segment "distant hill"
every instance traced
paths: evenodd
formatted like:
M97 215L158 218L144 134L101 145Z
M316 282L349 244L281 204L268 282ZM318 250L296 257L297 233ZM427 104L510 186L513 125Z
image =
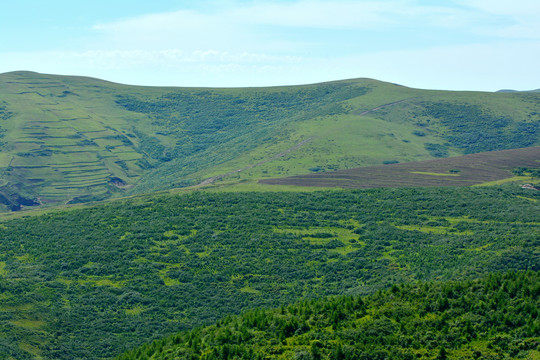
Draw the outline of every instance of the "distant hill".
M508 93L518 92L518 90L508 89L500 89L502 90L498 90L497 92ZM535 89L537 90L530 90L524 92L540 92L540 89Z
M282 178L259 180L263 184L286 185L331 187L354 188L401 187L445 186L468 186L504 180L528 180L524 178L515 178L511 170L520 167L540 168L540 147L531 147L529 148L497 151L472 154L451 158L428 160L420 162L412 162L401 164L392 164L303 175Z
M480 152L540 145L540 114L538 110L540 93L506 93L454 92L418 90L369 79L359 79L289 87L219 89L201 88L167 88L127 86L90 78L48 75L28 72L13 72L0 75L0 210L17 210L28 206L85 202L197 184L208 179L256 179L282 177L312 172L371 166L391 161L408 162Z
M141 359L244 359L248 360L277 359L446 359L537 359L540 355L540 323L538 319L540 304L539 272L511 272L503 274L496 273L476 281L435 282L420 284L394 285L391 289L366 297L342 297L305 301L273 310L252 310L240 316L229 316L210 326L178 334L142 347L117 358L122 360Z

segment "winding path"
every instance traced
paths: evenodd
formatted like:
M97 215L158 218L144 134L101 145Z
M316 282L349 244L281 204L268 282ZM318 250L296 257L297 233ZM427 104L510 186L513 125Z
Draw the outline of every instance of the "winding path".
M358 114L356 115L363 116L381 109L387 107L401 103L408 101L415 98L409 98L405 99L389 103L381 105L372 109L364 111L360 113L356 113Z

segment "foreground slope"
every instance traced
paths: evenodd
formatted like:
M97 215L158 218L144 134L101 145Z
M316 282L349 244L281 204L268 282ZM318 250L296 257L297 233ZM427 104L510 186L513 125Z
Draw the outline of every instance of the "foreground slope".
M426 91L365 79L361 79L288 87L229 89L163 88L125 86L89 78L56 76L25 72L0 74L0 207L15 210L34 205L84 202L112 197L196 184L208 179L254 179L304 174L309 172L352 168L398 161L407 162L485 151L527 147L540 144L540 93L489 93Z
M340 297L302 302L275 310L253 310L240 316L228 317L211 326L175 335L125 354L118 359L247 359L344 359L356 360L367 359L536 359L540 357L540 276L538 272L511 272L503 274L496 273L476 281L435 282L395 286L391 289L365 297Z
M115 356L144 343L179 331L214 322L225 315L256 307L278 307L301 299L344 294L369 294L393 284L421 280L471 279L494 271L539 269L540 214L540 192L516 187L475 188L388 189L302 193L200 193L146 196L75 210L57 212L0 222L0 358L94 359Z

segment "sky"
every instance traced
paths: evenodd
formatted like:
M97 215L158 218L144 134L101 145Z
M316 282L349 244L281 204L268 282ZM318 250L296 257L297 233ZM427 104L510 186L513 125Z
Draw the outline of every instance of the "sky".
M226 87L293 85L356 78L372 78L412 87L428 89L495 91L502 89L530 90L540 88L540 0L277 0L56 0L18 0L2 3L2 20L0 24L0 73L23 70L54 74L88 76L131 85Z

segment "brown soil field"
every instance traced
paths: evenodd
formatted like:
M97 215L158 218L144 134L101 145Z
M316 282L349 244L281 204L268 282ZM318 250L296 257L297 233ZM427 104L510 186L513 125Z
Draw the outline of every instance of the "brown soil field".
M416 162L383 165L296 176L261 180L258 182L265 184L353 188L402 187L465 186L469 186L513 177L511 170L518 167L527 167L536 168L540 167L540 147L526 148L470 154L464 156Z

